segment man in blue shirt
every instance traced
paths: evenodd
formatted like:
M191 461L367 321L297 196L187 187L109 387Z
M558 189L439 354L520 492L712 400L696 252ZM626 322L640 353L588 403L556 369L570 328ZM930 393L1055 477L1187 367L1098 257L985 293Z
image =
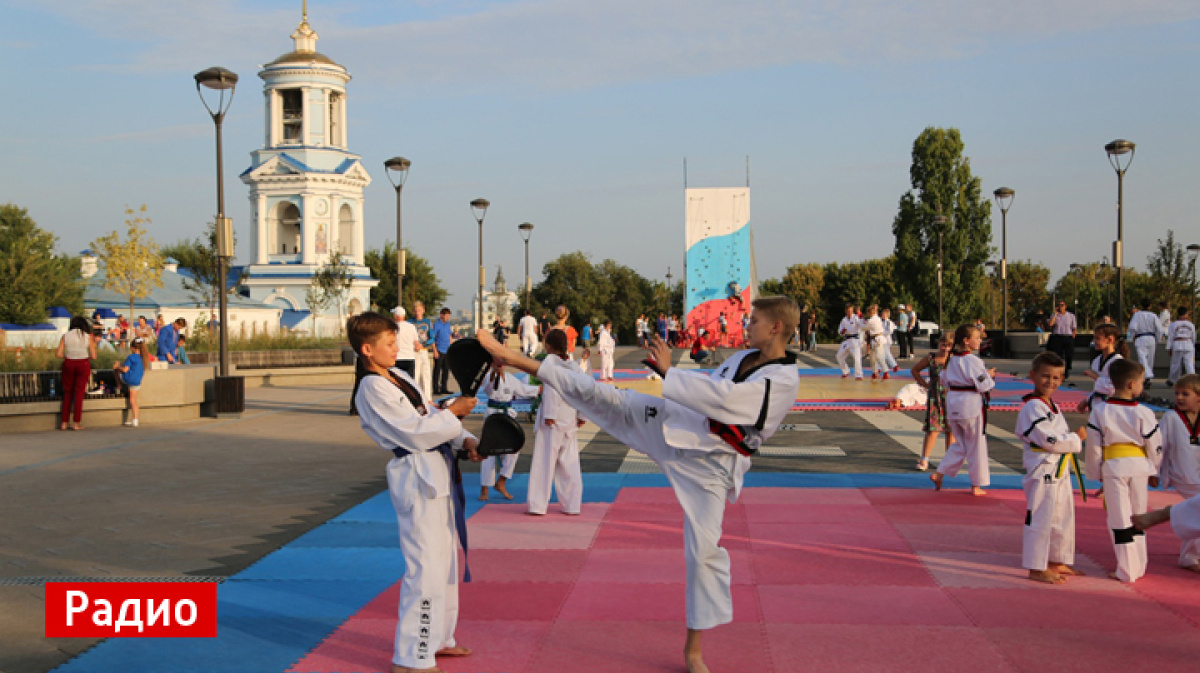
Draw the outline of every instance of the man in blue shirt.
M448 385L448 379L449 371L444 357L452 341L452 329L449 323L451 312L449 308L442 308L439 314L439 319L431 326L430 335L434 346L433 355L435 359L434 364L433 378L434 394L439 395L449 394Z
M157 341L156 355L158 359L171 363L176 363L176 352L178 344L178 336L180 331L186 328L187 324L186 319L182 318L178 318L171 324L164 325L159 331Z

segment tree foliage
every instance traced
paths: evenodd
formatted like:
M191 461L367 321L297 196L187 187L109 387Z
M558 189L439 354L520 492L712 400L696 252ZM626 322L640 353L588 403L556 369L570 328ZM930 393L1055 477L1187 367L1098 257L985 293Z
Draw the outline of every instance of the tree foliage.
M893 223L896 280L924 311L925 316L935 315L938 307L937 265L939 256L939 232L943 262L943 301L945 328L983 314L984 307L981 298L985 272L984 265L991 253L991 203L981 195L981 181L972 175L969 159L963 155L964 145L959 130L928 127L914 141L910 174L912 189L901 197L898 212ZM946 222L939 226L933 221L936 215L946 216Z
M364 256L364 262L371 270L372 275L379 280L379 284L371 290L371 302L384 312L390 311L393 306L401 305L411 312L414 303L419 300L432 312L444 304L448 294L429 261L413 252L410 248L406 248L406 273L403 283L403 302L396 303L396 286L397 268L396 249L394 243L386 241L382 249L368 249Z
M173 258L178 262L180 269L188 271L183 275L183 285L193 296L199 304L210 307L210 313L215 314L219 300L220 277L217 250L217 234L214 222L208 222L203 238L185 239L177 243L160 247L159 252L164 259ZM227 286L227 296L236 294L246 275L245 269L241 269Z
M137 211L126 206L125 213L126 237L122 239L119 230L97 239L90 246L99 259L105 270L104 288L128 299L130 315L134 313L134 303L139 299L150 296L154 289L162 287L163 259L154 240L148 237L146 227L152 224L144 203Z
M331 305L335 306L337 311L339 331L344 324L343 318L345 306L345 300L353 281L353 277L346 257L339 251L335 250L328 258L326 262L314 276L311 283L317 287L326 300L326 306Z
M1050 276L1050 270L1042 264L1029 261L1013 261L1008 264L1010 327L1022 326L1031 330L1034 326L1035 317L1039 311L1048 314L1051 308L1048 287Z
M1193 284L1195 259L1186 253L1183 245L1176 240L1173 230L1168 230L1166 239L1158 239L1155 250L1148 258L1146 268L1150 276L1147 288L1133 298L1138 302L1151 297L1155 302L1166 301L1173 312L1181 305L1191 306L1195 296Z
M0 205L0 287L5 288L0 294L0 321L21 324L36 324L46 321L49 307L62 306L75 315L82 314L84 286L78 259L53 252L58 239L52 234L40 229L24 208L11 204Z

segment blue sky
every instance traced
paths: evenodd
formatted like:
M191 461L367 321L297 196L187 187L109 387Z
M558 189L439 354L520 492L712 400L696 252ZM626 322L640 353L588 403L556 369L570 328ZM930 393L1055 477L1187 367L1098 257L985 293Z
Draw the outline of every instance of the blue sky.
M349 140L376 181L367 189L366 236L369 247L394 237L394 197L381 162L398 154L414 161L404 196L405 243L433 262L457 309L467 307L475 282L477 227L466 204L480 195L493 203L484 223L489 283L499 263L513 286L523 277L523 247L516 225L534 222L531 250L535 278L544 262L577 249L629 265L650 278L680 273L683 256L683 157L692 187L741 186L751 156L751 209L760 278L777 277L793 263L861 260L890 254L896 205L907 188L911 143L925 126L957 126L986 193L1002 185L1018 191L1009 219L1009 258L1039 260L1061 275L1070 263L1099 260L1115 237L1116 178L1102 150L1106 141L1126 137L1139 145L1126 181L1126 264L1139 267L1170 228L1184 244L1200 241L1193 196L1200 181L1200 5L1192 0L1025 0L939 0L917 4L878 0L684 0L634 1L502 0L312 1L308 12L322 51L349 69ZM0 114L0 201L20 204L71 253L122 224L124 205L148 204L156 240L166 243L197 235L215 211L213 128L193 89L192 73L216 64L242 76L225 133L227 208L243 242L250 239L248 191L236 178L263 141L260 65L290 50L301 2L216 0L202 4L159 0L0 0L0 56L7 78Z

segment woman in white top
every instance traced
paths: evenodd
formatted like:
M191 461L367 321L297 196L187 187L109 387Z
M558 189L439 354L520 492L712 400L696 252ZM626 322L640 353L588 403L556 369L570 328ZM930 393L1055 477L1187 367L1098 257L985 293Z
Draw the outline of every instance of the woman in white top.
M73 409L74 414L72 430L81 430L82 404L91 373L91 360L96 358L95 344L91 336L91 325L87 319L78 316L71 319L68 332L62 337L56 351L56 357L63 358L61 374L62 385L61 430L67 430L69 417Z

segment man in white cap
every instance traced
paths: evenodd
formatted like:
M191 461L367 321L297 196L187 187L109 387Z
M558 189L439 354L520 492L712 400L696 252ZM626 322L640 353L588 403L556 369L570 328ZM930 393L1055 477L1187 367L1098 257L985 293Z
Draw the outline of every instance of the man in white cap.
M415 364L416 352L419 347L419 338L415 325L405 320L406 312L402 306L397 306L392 310L392 314L397 324L397 352L395 366L415 378Z
M909 339L909 317L904 304L898 304L897 309L897 316L895 334L896 340L899 346L899 359L906 359L909 357L911 345Z

